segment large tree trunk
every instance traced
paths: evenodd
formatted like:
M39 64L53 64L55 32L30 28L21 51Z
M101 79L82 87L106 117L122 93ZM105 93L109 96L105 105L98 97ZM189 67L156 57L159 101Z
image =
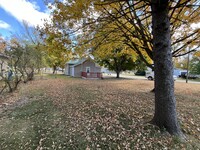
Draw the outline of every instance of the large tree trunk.
M116 78L118 78L120 77L120 72L118 71L116 71L116 75L117 73Z
M182 135L177 119L176 106L176 102L174 94L173 67L171 49L170 25L170 23L168 15L168 0L152 0L152 11L153 33L153 49L155 72L155 112L154 117L152 121L154 124L161 128L165 128L170 134L177 135L179 136Z
M55 66L53 66L53 74L55 74L56 70L57 67Z

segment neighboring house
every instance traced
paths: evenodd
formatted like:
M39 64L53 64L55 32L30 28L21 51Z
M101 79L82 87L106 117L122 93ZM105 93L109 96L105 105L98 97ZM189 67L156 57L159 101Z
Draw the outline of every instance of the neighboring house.
M9 57L5 55L0 53L0 73L1 75L5 75L8 70L8 63Z
M6 70L8 66L7 61L8 63L9 57L5 55L0 53L0 70Z
M65 68L65 74L73 77L77 77L90 78L102 78L101 67L97 64L90 58L85 58L81 59L77 59L71 60L70 61L66 63Z

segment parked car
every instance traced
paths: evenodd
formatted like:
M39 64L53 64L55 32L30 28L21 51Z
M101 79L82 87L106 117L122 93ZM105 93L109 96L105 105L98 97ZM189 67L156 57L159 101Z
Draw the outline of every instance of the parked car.
M188 77L188 79L195 79L199 78L199 76L195 74L189 74ZM184 77L183 75L183 78L187 78L187 72Z
M140 76L145 76L145 71L138 71L134 74Z
M146 72L146 73L145 77L149 80L153 80L154 78L154 72Z
M182 71L180 76L179 74L179 77L184 78L186 77L187 71L183 71L183 73Z
M146 72L146 78L149 80L154 80L154 72ZM178 80L177 79L177 76L175 75L173 75L174 81Z

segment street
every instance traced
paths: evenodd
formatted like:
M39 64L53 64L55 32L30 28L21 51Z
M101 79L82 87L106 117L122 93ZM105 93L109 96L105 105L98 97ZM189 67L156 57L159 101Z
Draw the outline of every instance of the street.
M146 80L148 79L144 77L146 76L138 76L126 74L120 74L120 78L127 79L142 80ZM103 76L105 78L115 78L116 76L116 74L114 73L109 73L111 74L104 73ZM181 78L179 78L174 82L180 82L184 83L185 82L186 84L186 80ZM188 80L188 83L199 84L200 84L200 82L192 80ZM151 80L150 82L152 82Z

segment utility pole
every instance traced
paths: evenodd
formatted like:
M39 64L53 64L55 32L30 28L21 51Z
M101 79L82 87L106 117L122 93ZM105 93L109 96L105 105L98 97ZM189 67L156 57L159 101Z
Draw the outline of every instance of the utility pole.
M189 51L190 49L188 47L188 52L187 65L187 70L186 83L188 83L189 70L189 63L190 59L189 61L190 54Z

